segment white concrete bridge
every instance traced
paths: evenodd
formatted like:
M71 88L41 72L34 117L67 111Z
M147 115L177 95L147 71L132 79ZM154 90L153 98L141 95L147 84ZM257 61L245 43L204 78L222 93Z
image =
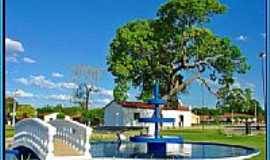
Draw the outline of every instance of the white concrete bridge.
M47 123L37 118L29 118L21 121L16 124L15 129L15 134L14 141L12 145L13 149L21 147L25 147L33 151L37 155L40 160L87 160L91 159L90 150L90 144L89 139L92 132L92 129L84 125L74 121L68 120L54 120Z

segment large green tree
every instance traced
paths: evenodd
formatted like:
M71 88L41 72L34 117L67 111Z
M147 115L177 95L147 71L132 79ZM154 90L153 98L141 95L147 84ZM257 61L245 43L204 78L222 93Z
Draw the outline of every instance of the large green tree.
M240 88L234 88L229 91L227 88L223 88L218 91L219 99L217 105L217 107L222 109L223 111L228 112L232 112L244 113L253 114L256 112L257 115L264 112L260 104L253 96L252 90L248 88L244 89L244 90Z
M245 58L239 48L233 44L228 38L216 35L209 29L205 28L205 24L209 22L214 15L224 14L226 10L226 6L217 0L169 0L159 8L157 13L157 17L153 19L144 19L131 21L118 29L114 38L110 46L110 51L107 59L108 69L115 77L114 99L118 101L125 101L128 97L128 91L130 87L139 87L141 90L140 99L150 98L151 94L151 90L154 80L160 79L161 96L169 101L171 107L177 106L178 102L177 95L186 90L191 83L197 81L201 82L212 94L217 95L217 90L213 90L211 83L219 84L219 88L227 88L231 89L231 86L234 82L234 73L244 74L249 68Z

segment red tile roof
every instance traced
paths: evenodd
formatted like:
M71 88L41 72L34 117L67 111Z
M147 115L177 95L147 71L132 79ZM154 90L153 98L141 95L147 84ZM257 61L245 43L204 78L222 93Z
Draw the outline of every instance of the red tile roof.
M122 107L129 108L147 109L154 109L154 105L149 104L142 102L122 102L120 103ZM165 106L161 106L161 109L164 110L174 110L185 111L189 111L189 108L184 106L180 106L180 105L175 109L169 108Z

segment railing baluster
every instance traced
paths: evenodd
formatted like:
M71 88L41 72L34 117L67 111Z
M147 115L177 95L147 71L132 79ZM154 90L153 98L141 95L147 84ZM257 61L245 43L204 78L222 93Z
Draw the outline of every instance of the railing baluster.
M81 153L86 156L91 157L90 154L89 149L90 151L90 143L89 139L92 132L92 129L84 125L74 121L68 120L55 120L48 122L58 129L59 130L61 130L61 133L59 134L59 138L66 142L69 145L80 152Z
M28 118L30 119L25 119L17 123L15 127L15 131L16 133L14 139L14 146L19 145L25 145L31 148L38 155L41 160L50 160L54 159L54 138L58 138L58 139L62 140L62 143L66 143L75 149L89 159L91 158L90 152L90 146L89 137L92 133L92 129L84 125L74 121L68 120L59 120L51 121L47 123L37 118Z
M45 160L50 160L54 158L53 152L54 148L53 143L53 137L55 136L56 132L56 128L49 124L37 118L28 118L30 119L25 119L17 123L15 127L15 131L14 146L19 145L26 145L35 151L40 158L40 159Z

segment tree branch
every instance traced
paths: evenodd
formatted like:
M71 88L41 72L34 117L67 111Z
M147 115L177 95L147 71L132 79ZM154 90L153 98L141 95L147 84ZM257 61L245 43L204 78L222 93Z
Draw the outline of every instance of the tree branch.
M209 92L215 96L218 97L218 94L216 92L212 91L211 87L209 85L206 80L201 77L197 78L202 82Z
M185 59L186 59L184 55L183 58L177 63L179 64L172 64L176 67L174 68L173 69L173 75L177 73L179 71L183 69L192 69L201 67L200 70L200 72L203 72L205 69L204 65L208 65L209 61L215 61L219 58L223 56L224 55L219 55L212 57L208 57L203 60L197 60L193 63L191 64L187 64Z
M197 73L195 74L189 79L185 81L181 84L178 83L180 82L175 82L175 83L174 87L170 90L169 94L163 96L162 98L167 99L171 96L178 92L184 90L182 89L186 88L186 86L190 85L193 81L200 77L200 75L201 74Z

